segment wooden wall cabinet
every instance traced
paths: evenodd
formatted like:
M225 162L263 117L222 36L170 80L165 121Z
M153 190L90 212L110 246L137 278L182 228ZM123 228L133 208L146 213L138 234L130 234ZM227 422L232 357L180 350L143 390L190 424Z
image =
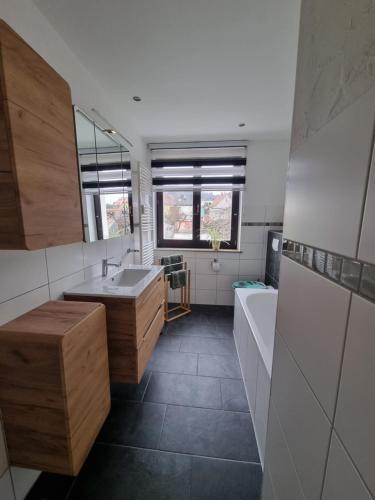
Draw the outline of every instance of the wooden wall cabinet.
M83 235L78 169L76 151L72 104L70 89L66 81L54 70L4 22L0 19L0 249L36 249L82 241Z
M10 464L61 474L77 475L93 444L109 412L110 398L105 309L102 304L58 301L51 301L0 327L0 405L2 412Z
M90 301L95 300L102 303L106 306L109 364L111 382L126 383L139 383L154 349L164 324L164 279L162 274L153 280L138 298L103 297L83 296L64 294L65 300L72 301Z

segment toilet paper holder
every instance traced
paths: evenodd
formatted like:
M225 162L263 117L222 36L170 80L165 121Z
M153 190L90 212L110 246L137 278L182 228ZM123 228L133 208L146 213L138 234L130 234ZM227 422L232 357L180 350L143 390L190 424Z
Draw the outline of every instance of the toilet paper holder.
M213 271L215 272L219 272L220 270L220 263L218 259L216 258L214 258L211 264L212 266Z

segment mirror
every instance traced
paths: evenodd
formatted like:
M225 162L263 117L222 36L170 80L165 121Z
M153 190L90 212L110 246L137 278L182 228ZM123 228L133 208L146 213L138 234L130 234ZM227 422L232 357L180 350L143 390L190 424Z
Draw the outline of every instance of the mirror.
M116 137L104 130L75 105L75 116L76 136L81 186L82 206L85 241L89 242L122 236L133 232L131 182L131 168L130 153L122 143L118 142Z

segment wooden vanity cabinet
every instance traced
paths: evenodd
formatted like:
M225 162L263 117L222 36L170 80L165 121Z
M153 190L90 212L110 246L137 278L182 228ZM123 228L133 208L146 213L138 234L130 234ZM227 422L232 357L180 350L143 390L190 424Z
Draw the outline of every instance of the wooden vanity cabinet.
M82 241L83 235L78 168L76 151L71 92L68 84L58 73L3 21L0 19L0 249L36 249Z
M160 273L150 284L139 297L134 298L79 296L64 294L65 301L99 301L106 306L109 365L111 382L126 383L139 383L154 349L164 324L164 277Z
M13 465L67 475L77 475L83 464L110 410L109 376L105 312L104 305L96 303L51 301L0 327L0 406L2 413L10 463Z

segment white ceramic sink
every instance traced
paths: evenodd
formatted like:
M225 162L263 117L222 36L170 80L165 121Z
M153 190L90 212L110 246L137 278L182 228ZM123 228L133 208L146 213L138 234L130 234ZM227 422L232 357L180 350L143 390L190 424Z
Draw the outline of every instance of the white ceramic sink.
M120 287L132 287L136 285L150 273L150 270L134 269L125 269L105 281L109 285Z
M126 266L110 277L98 277L84 282L65 292L70 295L82 296L105 297L137 298L156 277L163 274L164 270L163 266L147 265L133 265Z

